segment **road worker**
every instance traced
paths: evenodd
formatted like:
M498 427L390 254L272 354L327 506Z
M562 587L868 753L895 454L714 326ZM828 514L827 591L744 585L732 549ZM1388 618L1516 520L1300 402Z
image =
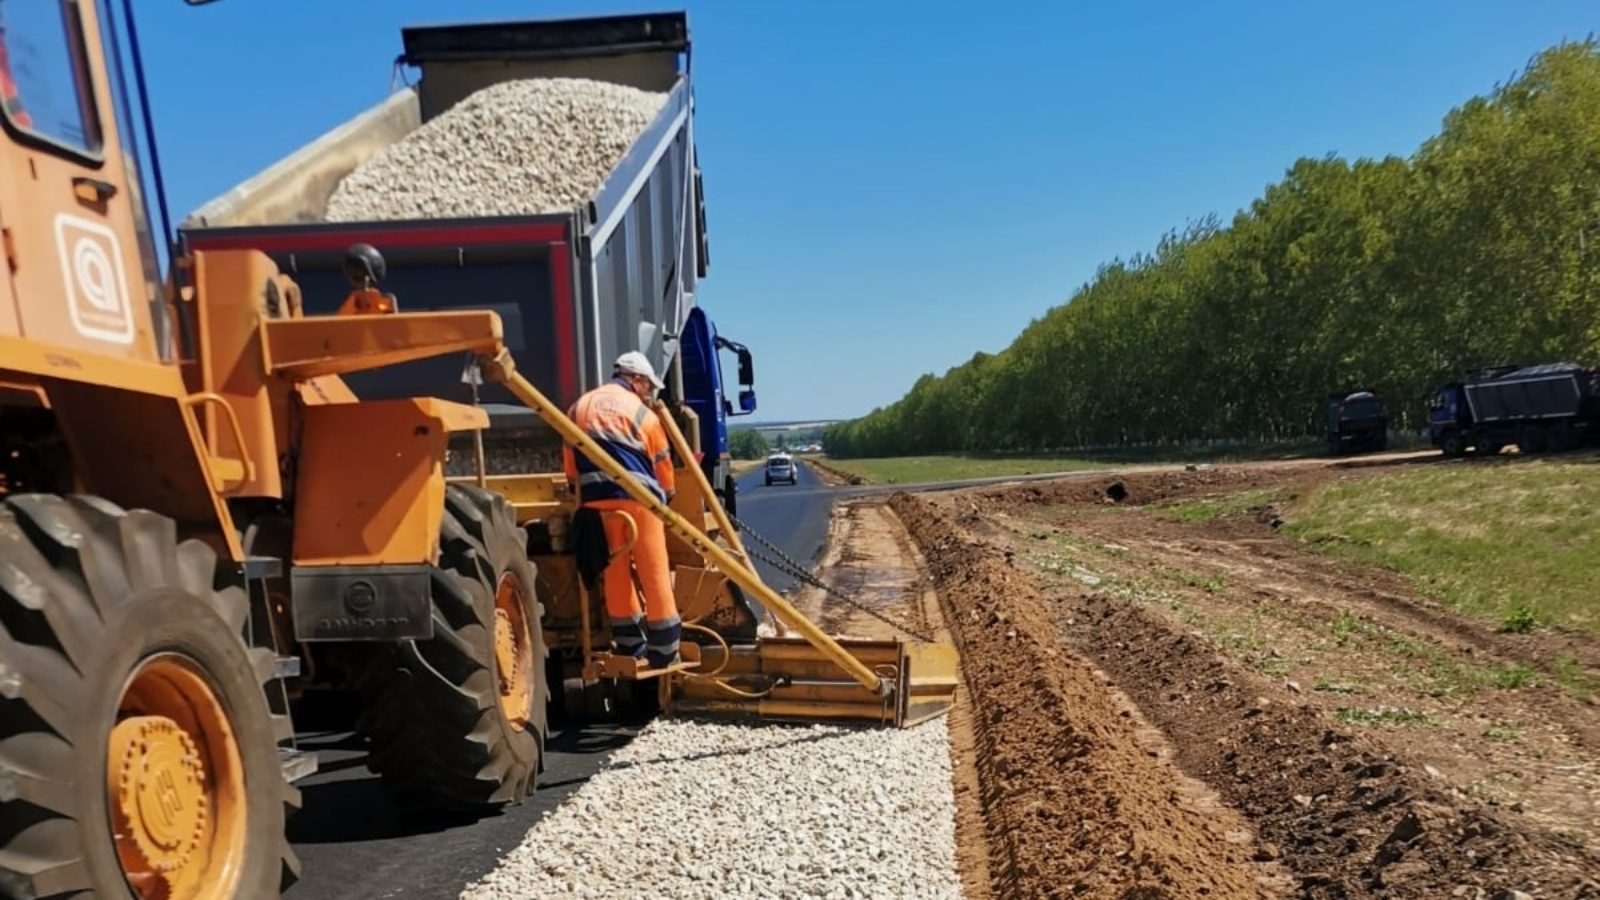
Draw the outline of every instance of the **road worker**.
M394 294L380 291L377 287L386 275L386 263L381 254L369 244L359 243L350 247L346 252L343 263L343 272L352 289L337 312L337 316L384 315L398 313L398 303Z
M602 576L605 604L616 652L645 659L650 668L662 668L678 661L681 622L672 589L664 523L569 444L563 446L565 471L569 485L577 490L581 507L598 511L603 519L606 544L613 555ZM567 412L570 418L635 480L665 505L675 495L675 473L666 431L648 402L663 385L646 356L636 351L622 354L615 362L613 379L582 395ZM629 537L629 524L619 513L627 515L638 531L630 552L621 552ZM639 592L643 592L644 610L640 609Z

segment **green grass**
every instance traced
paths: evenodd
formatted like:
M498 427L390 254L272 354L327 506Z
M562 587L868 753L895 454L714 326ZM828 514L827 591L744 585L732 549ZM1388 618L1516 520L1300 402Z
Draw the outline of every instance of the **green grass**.
M1412 725L1433 726L1438 724L1432 717L1423 712L1405 708L1375 707L1373 708L1342 708L1335 711L1336 718L1351 724L1375 727L1393 728Z
M1600 464L1590 459L1494 465L1442 465L1331 483L1301 498L1286 515L1282 532L1333 553L1380 565L1410 577L1424 592L1444 600L1462 612L1487 619L1504 631L1526 632L1543 625L1600 634Z
M1215 497L1208 497L1166 505L1159 507L1161 514L1182 521L1192 523L1206 522L1223 516L1242 513L1285 500L1287 493L1280 489L1254 489Z
M1381 651L1394 659L1392 672L1407 681L1413 689L1428 696L1445 698L1470 696L1486 689L1512 690L1539 684L1542 680L1534 670L1521 664L1483 665L1459 662L1444 648L1406 635L1345 610L1329 625L1333 647ZM1318 689L1335 690L1332 685Z
M1485 738L1494 741L1512 743L1521 743L1525 734L1521 728L1510 722L1496 721L1484 729L1482 733Z
M1257 461L1305 459L1326 456L1326 445L1321 439L1267 443L1258 442L1226 447L1203 445L1085 451L1066 456L1016 456L1001 454L954 454L862 459L824 459L833 467L859 475L874 484L911 484L971 478L998 477L1088 470L1136 465L1156 465L1202 463L1222 464ZM1412 442L1392 445L1390 451L1425 449L1424 444Z
M838 469L858 475L875 484L919 484L979 478L1084 471L1106 468L1108 464L1080 459L1060 458L1022 458L951 456L920 456L912 457L838 460L828 459L828 464Z

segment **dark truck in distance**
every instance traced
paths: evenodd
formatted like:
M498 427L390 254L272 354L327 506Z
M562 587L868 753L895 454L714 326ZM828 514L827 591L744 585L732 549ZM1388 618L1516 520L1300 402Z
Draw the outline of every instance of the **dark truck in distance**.
M1387 449L1388 418L1386 402L1380 394L1368 388L1334 392L1329 395L1325 411L1328 446L1330 454L1337 455L1353 452L1381 452Z
M1503 366L1470 372L1465 379L1438 387L1430 401L1429 424L1431 442L1447 456L1462 456L1470 450L1481 456L1497 455L1505 446L1516 445L1522 453L1560 452L1595 442L1600 436L1600 370L1568 361L1530 366Z

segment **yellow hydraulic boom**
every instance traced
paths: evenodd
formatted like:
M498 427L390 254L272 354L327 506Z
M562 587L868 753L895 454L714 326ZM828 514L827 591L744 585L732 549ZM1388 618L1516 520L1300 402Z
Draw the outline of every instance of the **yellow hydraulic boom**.
M953 647L892 641L850 641L856 652L822 630L761 580L754 570L637 483L551 401L519 373L508 350L502 347L479 358L485 376L501 384L549 425L735 583L756 598L827 661L845 672L878 708L877 720L901 727L941 713L949 708L957 679L957 659ZM825 688L809 651L798 647L793 639L762 639L752 652L765 664L757 667L729 665L737 651L725 646L719 669L764 676L787 687L800 678L784 672L786 662L812 684L794 686L795 695L787 700L776 698L770 690L757 695L729 688L736 699L725 702L685 703L684 708L712 712L747 711L755 715L826 719L862 719L864 697L852 699ZM724 514L713 502L713 514L724 534L734 534ZM664 417L677 444L682 438L669 417ZM703 476L694 465L688 467L696 475ZM673 672L675 678L693 677Z

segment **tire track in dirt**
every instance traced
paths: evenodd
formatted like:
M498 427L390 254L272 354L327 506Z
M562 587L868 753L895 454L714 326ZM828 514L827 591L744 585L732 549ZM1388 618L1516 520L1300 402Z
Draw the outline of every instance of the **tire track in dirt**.
M1517 634L1498 631L1492 622L1464 617L1422 595L1400 575L1332 557L1272 537L1278 510L1269 503L1209 522L1206 537L1199 537L1182 523L1150 519L1142 527L1146 546L1165 543L1165 550L1206 566L1245 565L1256 569L1292 565L1299 580L1315 582L1350 603L1360 603L1371 618L1393 628L1443 643L1465 642L1474 648L1554 675L1553 660L1565 655L1575 660L1592 675L1600 676L1600 645L1576 636L1553 634ZM1359 478L1385 467L1381 462L1262 464L1190 471L1109 473L1092 480L1041 484L970 492L971 498L983 500L990 509L1005 507L1136 507L1238 491L1276 487L1299 491L1336 479ZM1112 541L1128 537L1121 531L1104 536ZM1083 521L1073 521L1074 529L1084 529Z
M1107 504L1100 486L1054 486L1046 503L1030 490L985 497L985 535L1016 549L1051 584L1060 583L1067 594L1083 594L1080 578L1059 568L1065 559L1113 582L1106 586L1123 598L1133 597L1183 626L1203 628L1214 644L1245 665L1282 676L1304 700L1383 734L1386 745L1461 790L1525 814L1539 825L1581 841L1600 835L1600 699L1560 684L1556 647L1577 643L1592 653L1595 643L1575 635L1494 634L1485 622L1464 617L1452 625L1445 607L1410 592L1420 611L1406 610L1408 585L1395 573L1324 555L1274 533L1272 507L1242 508L1203 522L1183 522L1127 506L1199 496L1224 497L1237 475L1222 469L1155 481L1138 472L1118 482L1128 494L1120 504ZM1330 473L1302 469L1288 487L1292 491ZM968 500L957 496L934 498L935 504L970 510ZM1257 470L1248 486L1285 474Z
M1486 624L1450 615L1434 603L1416 595L1407 596L1371 583L1385 577L1371 572L1356 575L1339 565L1277 539L1226 540L1194 537L1182 524L1151 518L1141 521L1138 534L1087 518L1073 522L1073 533L1128 547L1156 566L1222 575L1233 583L1252 584L1261 598L1307 614L1316 621L1331 622L1347 615L1374 625L1382 633L1420 641L1447 654L1471 657L1475 666L1522 665L1551 677L1560 670L1555 660L1566 651L1592 674L1600 674L1594 648L1578 639L1561 636L1522 636L1495 632ZM1534 704L1559 717L1575 744L1600 752L1600 709L1567 693L1541 692L1519 696L1519 704ZM1239 530L1242 526L1209 530Z
M1298 876L1297 897L1489 897L1488 890L1532 890L1540 896L1600 897L1600 888L1588 873L1600 870L1600 860L1519 817L1490 809L1455 792L1418 766L1393 757L1382 743L1348 729L1285 688L1229 661L1201 636L1155 612L1084 589L1049 600L1024 576L1010 567L1002 540L1005 530L987 519L970 496L943 502L963 510L958 523L932 503L906 496L895 498L895 506L926 553L949 608L966 602L980 618L1029 622L1033 635L1054 631L1097 662L1168 737L1184 770L1206 781L1260 830L1259 858L1280 859ZM1097 500L1105 486L1076 484L1012 489L1003 493L1037 502ZM1002 595L1004 601L961 600L987 591ZM973 531L992 535L993 541L974 540ZM1254 479L1224 475L1233 485ZM970 657L975 649L968 638L962 650Z

